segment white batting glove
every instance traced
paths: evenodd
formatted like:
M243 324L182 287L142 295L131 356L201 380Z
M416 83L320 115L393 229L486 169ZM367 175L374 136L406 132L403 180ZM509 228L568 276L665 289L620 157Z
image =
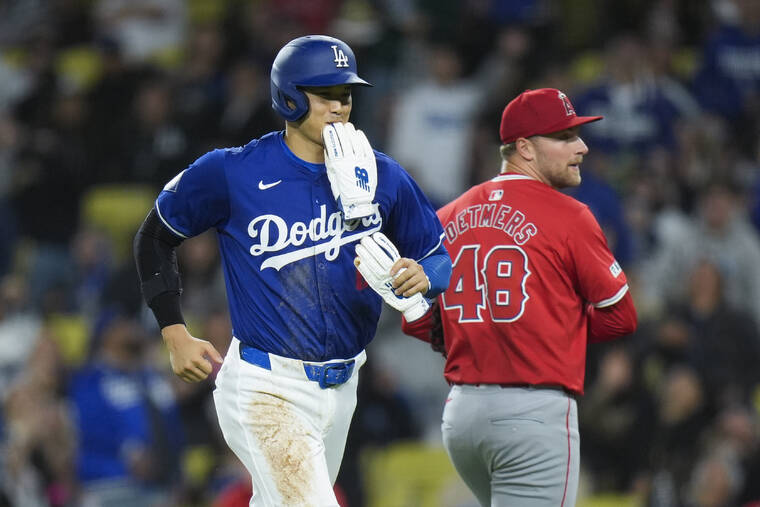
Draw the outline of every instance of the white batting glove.
M333 195L347 220L370 216L374 214L373 202L377 185L377 172L375 155L369 142L361 130L356 130L351 123L333 123L325 126L322 132L327 173Z
M376 291L390 306L403 313L405 318L409 323L421 317L427 312L429 305L421 293L417 293L409 298L394 294L392 283L394 277L390 274L390 270L393 265L400 257L399 252L390 240L382 233L377 232L369 236L365 236L356 247L357 258L355 262L357 268L372 289ZM401 269L396 276L405 270Z

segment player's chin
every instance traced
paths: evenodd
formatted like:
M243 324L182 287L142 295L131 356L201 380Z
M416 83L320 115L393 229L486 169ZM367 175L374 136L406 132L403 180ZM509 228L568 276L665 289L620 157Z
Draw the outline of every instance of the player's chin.
M572 187L580 185L582 179L579 165L569 165L568 170L566 182L568 186Z

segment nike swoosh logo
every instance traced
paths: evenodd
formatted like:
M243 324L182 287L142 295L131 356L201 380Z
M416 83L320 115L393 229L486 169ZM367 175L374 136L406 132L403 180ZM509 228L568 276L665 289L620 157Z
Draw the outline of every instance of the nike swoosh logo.
M262 179L261 181L260 179L258 186L259 190L265 190L273 187L277 185L283 181L279 180L271 183L265 184Z

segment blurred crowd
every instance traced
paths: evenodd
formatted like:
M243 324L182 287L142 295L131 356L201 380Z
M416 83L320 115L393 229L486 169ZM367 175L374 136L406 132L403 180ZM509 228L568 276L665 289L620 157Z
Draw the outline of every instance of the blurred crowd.
M0 2L0 506L245 506L250 492L247 475L220 437L212 404L213 380L187 385L173 376L155 323L143 304L131 255L131 239L161 187L193 160L213 147L236 146L284 125L270 107L269 69L276 51L291 38L310 33L330 34L348 42L356 52L360 74L375 87L355 90L353 119L376 148L400 160L436 206L494 175L499 170L498 123L503 106L525 88L556 87L569 94L579 114L606 116L581 132L591 151L582 166L583 184L570 193L590 206L629 277L641 324L633 337L590 348L585 395L579 402L584 494L612 494L654 507L750 507L760 502L760 0L17 0ZM372 354L362 373L358 406L337 488L343 506L389 505L372 492L367 451L421 440L440 421L419 407L441 407L444 400L390 374ZM225 351L231 334L215 237L213 231L184 242L178 252L184 287L183 305L190 330ZM441 379L441 364L430 350L430 361L417 365L417 375ZM398 332L398 315L389 309L375 341Z

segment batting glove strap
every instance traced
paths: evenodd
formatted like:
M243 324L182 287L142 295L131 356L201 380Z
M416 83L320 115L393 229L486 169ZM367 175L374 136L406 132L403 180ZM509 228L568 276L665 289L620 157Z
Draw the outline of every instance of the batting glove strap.
M419 301L415 302L415 304L402 312L404 316L408 322L412 322L417 320L426 314L430 306L426 299L419 294L414 295L416 296L420 296Z
M347 207L345 206L338 206L342 209L344 216L345 220L350 220L370 216L375 213L375 206L371 203L367 204L355 204Z
M356 130L351 123L333 123L325 126L322 133L324 148L326 170L332 193L339 207L343 211L345 219L352 219L372 216L375 212L375 208L372 204L374 199L377 185L377 171L375 155L369 142L361 130Z

